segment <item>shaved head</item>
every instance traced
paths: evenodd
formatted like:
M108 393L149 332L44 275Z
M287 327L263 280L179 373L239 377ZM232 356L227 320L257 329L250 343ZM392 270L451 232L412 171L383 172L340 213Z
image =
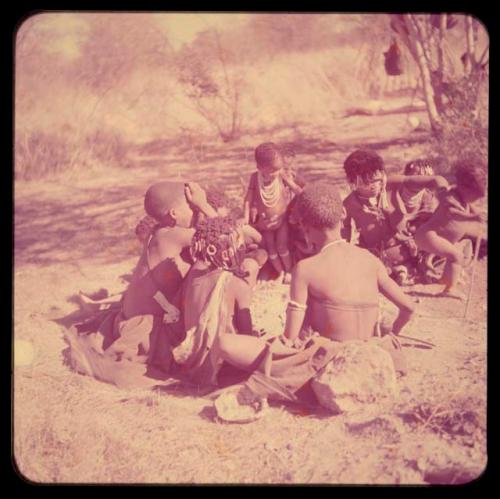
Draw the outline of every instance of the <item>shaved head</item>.
M170 210L178 208L188 204L185 196L184 183L180 182L174 182L164 181L151 185L148 189L145 195L144 203L144 207L147 214L159 221L168 214Z

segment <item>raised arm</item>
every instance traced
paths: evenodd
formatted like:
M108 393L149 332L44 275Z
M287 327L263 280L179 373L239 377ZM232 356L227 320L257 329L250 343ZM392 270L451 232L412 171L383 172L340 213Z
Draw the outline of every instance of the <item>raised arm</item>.
M399 313L393 324L392 332L397 335L410 320L412 317L416 309L415 303L404 292L394 280L390 278L384 266L380 260L378 260L378 287L380 292L388 299L398 307Z
M295 194L299 194L302 190L302 187L298 185L298 184L295 180L294 176L289 172L285 170L281 171L281 176L283 180L288 186Z
M216 217L217 213L215 209L207 202L206 195L205 191L196 182L190 182L185 185L185 192L187 200L197 208L208 217Z
M427 188L438 191L444 189L448 189L449 185L447 181L444 177L437 175L432 176L392 174L387 177L387 187L392 188L390 187L398 188L404 185L417 188Z
M285 328L284 335L287 339L293 340L297 339L302 327L307 307L308 289L307 273L304 269L304 262L300 261L295 266L292 271L290 291L290 300L287 307Z

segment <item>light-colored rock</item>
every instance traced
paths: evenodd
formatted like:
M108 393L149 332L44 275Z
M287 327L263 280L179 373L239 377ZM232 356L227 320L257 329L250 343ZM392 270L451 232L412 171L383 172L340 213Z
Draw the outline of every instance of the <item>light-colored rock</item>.
M336 413L348 413L368 410L370 411L391 399L397 394L397 387L396 374L391 356L388 352L375 345L365 342L354 341L344 343L340 351L316 376L312 383L312 387L321 405Z

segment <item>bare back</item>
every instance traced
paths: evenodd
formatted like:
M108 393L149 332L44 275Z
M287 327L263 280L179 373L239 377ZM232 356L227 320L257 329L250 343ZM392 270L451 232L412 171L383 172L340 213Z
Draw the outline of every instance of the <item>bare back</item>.
M306 316L306 324L323 335L339 341L354 339L367 339L373 335L378 316L378 274L379 266L378 261L370 252L344 242L331 247L320 253L303 261L303 267L302 272L307 275L308 287L308 310Z

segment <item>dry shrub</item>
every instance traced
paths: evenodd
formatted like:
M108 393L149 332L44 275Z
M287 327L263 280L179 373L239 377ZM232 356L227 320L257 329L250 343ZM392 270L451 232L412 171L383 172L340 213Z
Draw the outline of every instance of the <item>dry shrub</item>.
M84 137L80 137L78 133L65 133L65 127L58 131L45 131L37 130L20 132L16 134L15 145L15 180L30 180L41 178L68 170L79 169L96 164L103 164L107 166L129 167L127 159L128 146L119 133L111 130L101 129L90 132Z
M111 130L101 129L97 129L86 137L85 142L86 148L88 148L95 159L101 162L115 166L129 166L129 165L126 159L128 146L125 141L119 133Z
M434 150L440 160L440 173L448 173L452 164L457 160L469 157L477 158L486 165L488 161L488 122L487 118L488 104L488 88L485 72L477 71L471 75L446 84L444 93L448 99L448 105L443 116L443 128L434 138Z
M28 180L44 176L51 173L59 172L65 169L71 161L72 152L71 144L54 134L42 131L36 131L20 134L16 137L15 144L15 175L16 179L24 179Z

